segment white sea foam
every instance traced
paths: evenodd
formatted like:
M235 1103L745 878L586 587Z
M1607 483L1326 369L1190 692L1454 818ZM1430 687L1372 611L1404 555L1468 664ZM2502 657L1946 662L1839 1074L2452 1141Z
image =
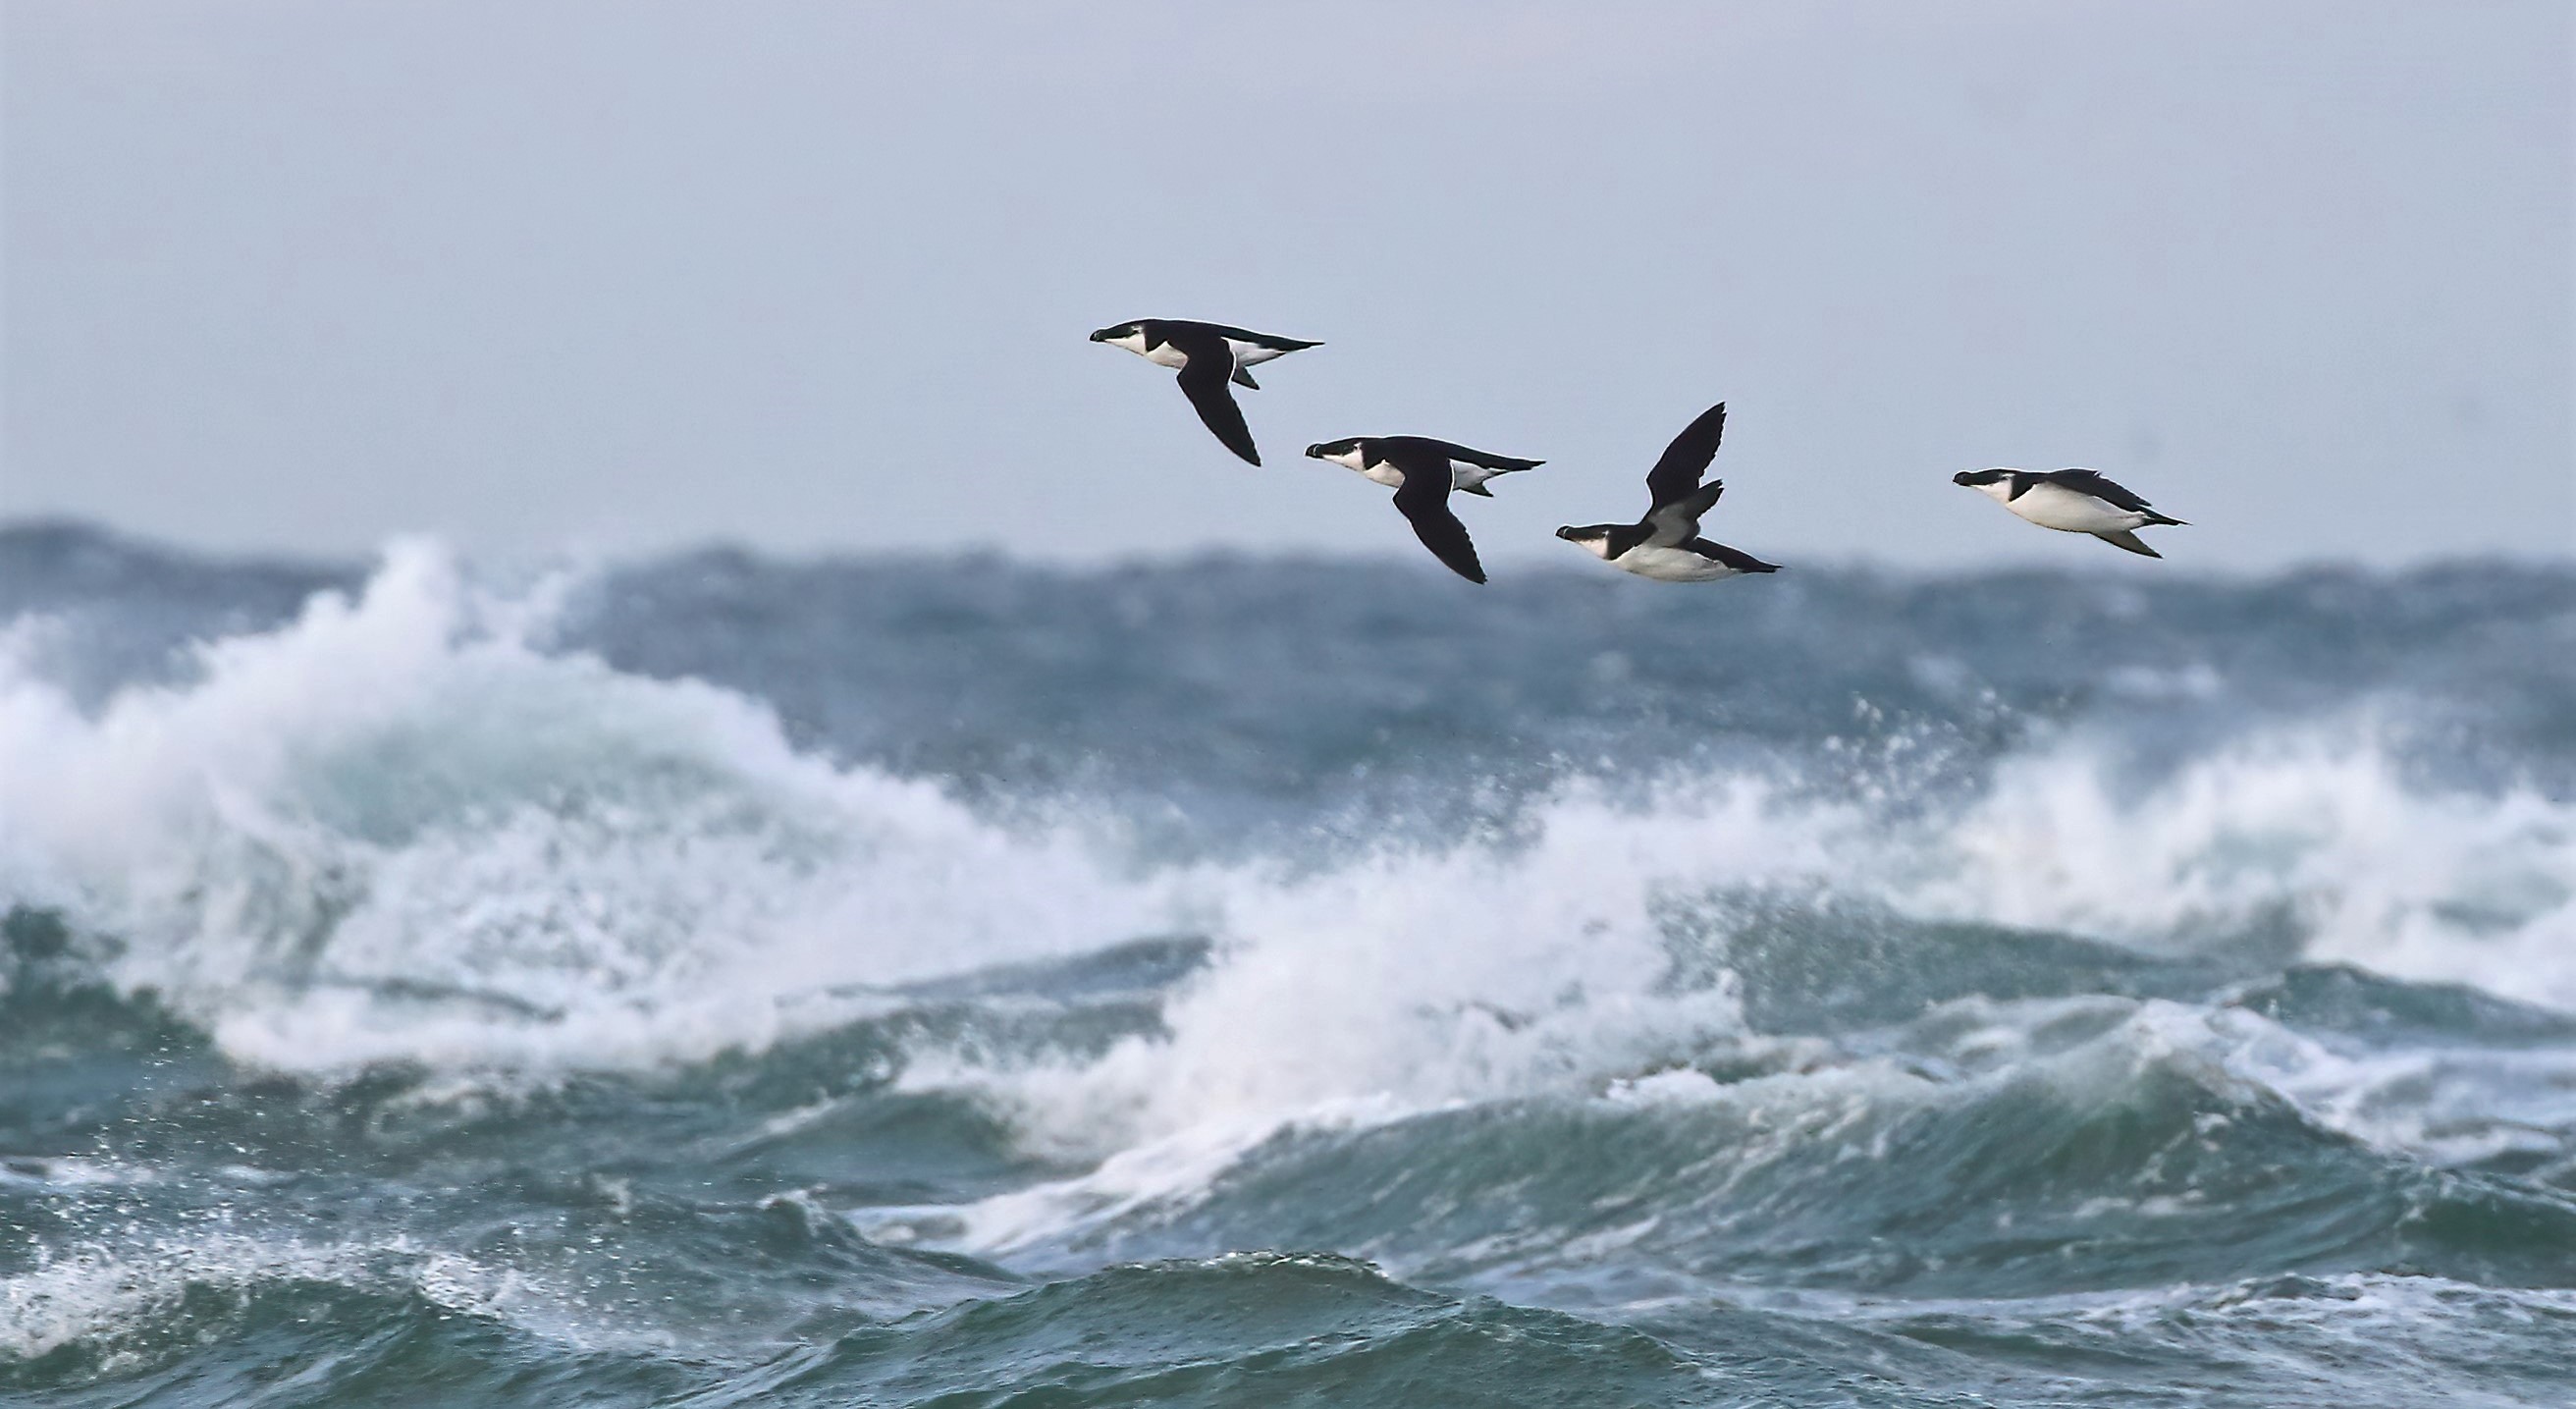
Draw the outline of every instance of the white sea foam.
M432 546L399 544L358 601L321 595L292 626L211 646L193 684L123 692L90 718L26 669L0 665L0 880L126 945L121 977L160 990L241 1059L321 1070L389 1056L453 1066L623 1065L695 1056L776 1036L781 998L847 983L881 983L1103 945L1173 921L1175 885L1119 880L1075 834L1024 836L979 820L931 786L799 755L763 705L703 684L623 677L592 658L543 653L528 638L535 616L482 598Z
M1560 1205L1562 1215L1579 1223L1591 1210L1638 1201L1657 1212L1602 1236L1568 1239L1552 1223L1437 1250L1444 1267L1481 1264L1496 1277L1534 1269L1549 1283L1596 1260L1614 1261L1667 1213L1686 1226L1705 1227L1705 1218L1743 1218L1734 1191L1747 1184L1781 1186L1781 1171L1852 1160L1885 1165L1893 1143L1929 1108L1959 1113L2020 1098L2015 1090L2035 1080L2053 1088L2072 1110L2116 1108L2171 1077L2191 1082L2228 1109L2252 1106L2262 1098L2262 1084L2237 1063L2231 1013L2167 1001L2102 998L1985 1006L1981 1023L1926 1022L1903 1046L1910 1057L1947 1056L1989 1040L1981 1028L2012 1028L2021 1035L2022 1059L1940 1081L1929 1078L1875 1043L1839 1051L1805 1043L1813 1064L1723 1083L1694 1068L1667 1068L1607 1082L1595 1093L1559 1091L1560 1099L1705 1129L1684 1179L1651 1162L1613 1177L1586 1202ZM1273 1136L1309 1140L1435 1113L1421 1102L1381 1098L1315 1102L1284 1121L1237 1114L1142 1138L1074 1177L999 1194L963 1208L878 1210L859 1215L865 1231L1014 1259L1073 1266L1103 1255L1133 1255L1123 1238L1146 1234L1218 1193L1236 1171L1258 1167ZM2128 1197L2108 1193L2078 1215L2110 1210L2161 1217L2186 1213L2198 1195L2187 1191ZM1371 1245L1363 1251L1408 1278L1420 1249ZM1481 1138L1471 1124L1428 1136L1420 1157L1439 1161L1452 1140ZM2065 1032L2068 1007L2079 1002L2090 1019ZM1891 1171L1890 1184L1913 1187L1921 1181Z
M2319 1123L2375 1145L2447 1165L2463 1165L2508 1154L2561 1159L2576 1142L2576 1051L2562 1044L2529 1046L2411 1045L2383 1048L2354 1043L2338 1047L2242 1009L2227 1009L2211 1015L2228 1067L2291 1099Z
M2190 764L2142 794L2118 787L2086 749L2071 745L2005 760L1984 797L1881 884L1891 899L1910 911L2163 944L2196 933L2226 932L2286 911L2308 935L2304 958L2350 963L2399 978L2472 983L2506 997L2576 1009L2576 808L2521 787L2498 795L2428 791L2408 784L2386 751L2361 730L2322 729L2255 739Z
M43 1260L29 1270L0 1278L0 1355L31 1360L74 1341L91 1341L110 1372L168 1347L133 1343L138 1331L163 1318L217 1316L240 1309L256 1287L285 1283L323 1283L383 1294L414 1292L447 1311L505 1320L525 1330L584 1347L666 1344L668 1339L593 1313L533 1278L453 1253L415 1248L399 1238L374 1246L348 1242L316 1243L193 1226L184 1234L136 1235ZM230 1309L190 1298L208 1289L234 1298Z
M1742 1035L1727 992L1668 993L1657 897L1731 888L1806 884L1915 915L2055 929L2169 949L2191 935L2242 933L2285 911L2310 934L2307 954L2411 978L2467 981L2528 1001L2576 1006L2576 818L2524 792L2486 799L2412 794L2378 752L2256 744L2190 765L2160 788L2125 799L2088 750L2072 743L2007 763L1991 790L1956 817L1894 825L1831 806L1785 807L1753 784L1716 785L1639 810L1580 788L1547 806L1537 836L1520 848L1390 856L1286 885L1238 884L1224 914L1232 948L1168 1007L1169 1036L1128 1040L1096 1063L995 1077L1039 1138L1095 1151L1269 1112L1280 1119L1363 1096L1390 1095L1406 1108L1595 1085ZM914 1079L945 1082L964 1075L925 1066Z
M1813 843L1765 827L1760 793L1748 787L1714 800L1680 826L1585 795L1555 802L1539 837L1515 849L1389 854L1291 881L1227 876L1222 960L1166 1006L1167 1035L1127 1039L1095 1062L1010 1073L1003 1089L1029 1127L1070 1152L1115 1148L1199 1126L1314 1112L1354 1098L1390 1098L1401 1110L1593 1084L1609 1075L1688 1055L1696 1045L1740 1030L1734 998L1726 989L1666 992L1668 958L1652 904L1668 888L1800 872L1824 863ZM932 1083L963 1075L924 1066L911 1079Z

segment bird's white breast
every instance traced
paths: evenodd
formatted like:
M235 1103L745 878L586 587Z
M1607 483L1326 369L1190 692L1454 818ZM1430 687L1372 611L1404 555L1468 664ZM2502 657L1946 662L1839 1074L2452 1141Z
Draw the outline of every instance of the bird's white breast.
M1391 463L1382 461L1373 466L1365 463L1363 450L1355 449L1322 457L1328 462L1350 469L1379 484L1392 488L1401 487L1404 477L1402 472Z
M1167 343L1147 351L1139 349L1140 353L1156 365L1173 369L1185 368L1189 360L1188 355Z
M1186 365L1188 357L1168 343L1148 350L1145 334L1141 331L1117 338L1104 340L1107 345L1114 346L1138 355L1157 365L1170 369L1178 369Z
M1612 561L1613 565L1631 573L1657 580L1681 582L1708 581L1739 575L1739 570L1687 550L1648 543L1637 546Z
M2149 521L2146 514L2120 508L2095 497L2056 484L2044 483L2032 486L2019 497L2006 502L2006 507L2025 520L2055 530L2085 533L2112 532L2140 527Z

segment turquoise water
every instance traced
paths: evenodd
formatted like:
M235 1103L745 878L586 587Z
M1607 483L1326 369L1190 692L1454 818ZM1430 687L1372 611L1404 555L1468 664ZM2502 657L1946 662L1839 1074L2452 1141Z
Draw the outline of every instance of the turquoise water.
M0 1399L79 1405L525 1404L2558 1405L2576 1387L2576 573L2501 564L2228 581L2136 572L1917 577L1812 569L1695 590L1529 569L1479 593L1407 563L1222 560L1077 572L965 562L805 562L710 552L570 575L474 570L419 542L368 566L206 563L72 529L15 529L0 551Z

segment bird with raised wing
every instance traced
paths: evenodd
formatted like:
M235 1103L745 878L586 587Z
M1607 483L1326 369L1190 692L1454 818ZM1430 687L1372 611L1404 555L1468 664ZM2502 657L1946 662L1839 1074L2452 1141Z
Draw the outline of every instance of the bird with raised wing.
M1714 581L1745 574L1777 572L1780 566L1698 536L1700 519L1713 508L1725 489L1723 481L1701 482L1722 438L1727 407L1721 402L1699 416L1674 438L1647 477L1651 507L1637 523L1559 527L1557 536L1586 548L1613 566L1650 579L1674 582Z

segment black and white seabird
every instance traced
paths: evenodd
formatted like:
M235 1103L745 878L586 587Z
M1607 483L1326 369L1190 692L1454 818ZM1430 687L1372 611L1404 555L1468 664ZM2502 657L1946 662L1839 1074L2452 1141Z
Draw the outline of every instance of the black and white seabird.
M1712 508L1724 491L1723 481L1700 482L1719 445L1724 428L1725 405L1721 402L1697 418L1673 439L1647 477L1651 506L1645 517L1632 525L1603 524L1559 527L1557 536L1585 547L1617 568L1659 581L1686 582L1713 581L1744 574L1777 572L1779 566L1697 536L1700 518Z
M1487 482L1504 474L1529 470L1546 462L1541 460L1504 457L1428 437L1391 437L1352 437L1308 446L1305 455L1349 468L1379 484L1399 489L1405 482L1409 466L1439 464L1449 474L1453 490L1492 498Z
M1307 447L1307 456L1350 466L1376 482L1394 486L1393 504L1410 522L1418 538L1445 565L1472 582L1483 584L1487 579L1467 531L1448 506L1457 456L1475 457L1479 484L1503 470L1494 465L1520 470L1542 462L1507 460L1431 439L1416 437L1351 438Z
M2007 468L1957 472L1952 483L1984 492L2017 516L2045 528L2092 535L2127 551L2158 559L2162 555L2135 535L2136 528L2154 525L2188 526L2185 522L2154 511L2146 500L2090 469L2072 468L2049 472L2028 472Z
M1178 383L1210 431L1240 458L1259 466L1259 455L1244 418L1229 389L1228 382L1259 390L1246 368L1321 343L1286 338L1219 324L1184 320L1143 319L1092 331L1089 340L1127 349L1162 367L1178 369Z

